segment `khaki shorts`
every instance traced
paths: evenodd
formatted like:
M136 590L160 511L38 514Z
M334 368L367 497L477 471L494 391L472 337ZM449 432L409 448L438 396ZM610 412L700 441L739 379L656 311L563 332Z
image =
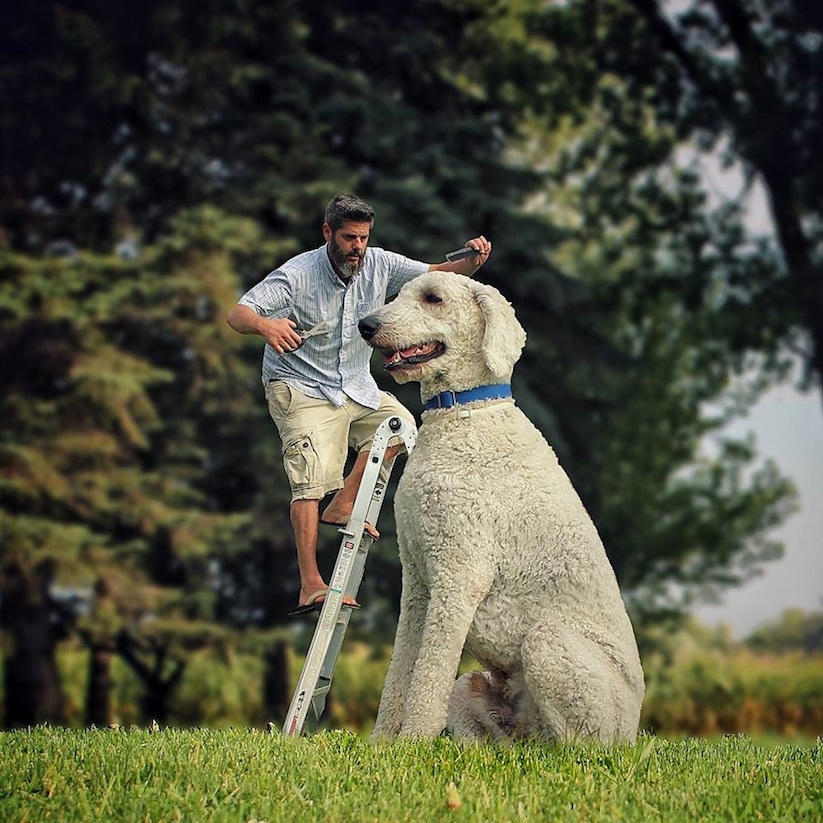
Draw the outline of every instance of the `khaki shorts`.
M376 411L348 399L342 407L338 407L329 401L310 397L283 381L269 381L264 388L269 412L278 430L282 444L284 466L291 488L292 500L319 499L343 487L343 475L349 447L359 452L370 448L376 429L388 416L397 415L415 425L414 417L394 396L386 392L380 392L380 406Z

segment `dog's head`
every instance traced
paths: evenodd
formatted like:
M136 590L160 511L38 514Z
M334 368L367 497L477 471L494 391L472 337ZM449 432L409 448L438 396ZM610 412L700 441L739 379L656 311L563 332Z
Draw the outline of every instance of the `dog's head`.
M382 352L387 370L398 383L421 382L421 395L424 401L442 391L461 391L479 386L510 381L513 369L525 343L526 336L510 304L495 288L460 275L440 272L429 272L405 285L395 300L359 322L360 332L369 344Z

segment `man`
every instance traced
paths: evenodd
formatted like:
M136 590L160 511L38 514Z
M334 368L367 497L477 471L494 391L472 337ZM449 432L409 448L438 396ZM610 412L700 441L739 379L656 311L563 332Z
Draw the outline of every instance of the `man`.
M393 297L406 282L430 270L442 270L470 276L488 259L492 244L480 235L465 244L478 254L452 263L428 264L368 245L374 222L374 209L355 195L343 194L330 200L322 228L325 245L291 258L245 294L227 316L228 325L242 334L259 334L265 341L262 376L268 407L282 440L284 464L291 488L290 516L296 542L300 577L299 612L319 608L329 590L319 570L316 556L319 522L342 525L348 522L376 428L385 418L396 414L414 423L413 417L392 395L379 391L369 369L371 350L359 335L357 322ZM349 446L357 452L355 465L344 480L343 473ZM319 508L322 497L337 492L320 518ZM371 524L367 530L375 538L379 536ZM297 330L312 331L304 340ZM352 606L358 605L348 596L344 602Z

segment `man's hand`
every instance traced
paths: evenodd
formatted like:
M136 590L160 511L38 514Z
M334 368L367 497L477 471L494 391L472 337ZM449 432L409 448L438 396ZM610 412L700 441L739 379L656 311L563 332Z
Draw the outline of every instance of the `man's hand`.
M303 340L297 332L297 326L295 322L287 318L279 319L265 319L261 334L269 345L279 354L287 353L295 350L302 345Z
M288 318L273 319L262 317L247 306L237 304L228 314L226 319L228 324L236 331L243 334L259 334L279 355L293 351L302 345L302 339L296 330L296 323Z
M469 276L473 275L486 261L491 253L492 245L483 235L469 240L463 246L476 250L477 254L452 262L447 262L436 264L430 264L429 271L444 271L457 273Z

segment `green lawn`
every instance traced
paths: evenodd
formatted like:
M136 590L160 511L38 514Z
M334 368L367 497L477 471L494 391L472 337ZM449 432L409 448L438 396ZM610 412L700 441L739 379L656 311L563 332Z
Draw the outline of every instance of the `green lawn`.
M79 730L41 728L0 734L0 822L53 821L64 823L103 821L239 821L349 823L407 821L695 821L823 821L823 744L760 746L744 736L712 741L643 737L635 747L555 746L527 743L510 747L462 745L448 739L374 745L349 732L326 732L296 740L254 730Z

